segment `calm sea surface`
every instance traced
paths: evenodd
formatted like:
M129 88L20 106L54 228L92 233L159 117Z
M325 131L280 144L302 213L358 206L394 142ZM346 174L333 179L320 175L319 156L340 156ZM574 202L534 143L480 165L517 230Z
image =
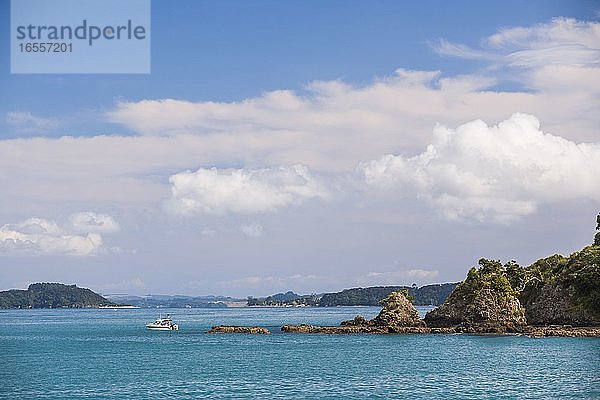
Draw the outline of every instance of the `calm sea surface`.
M180 331L148 331L143 325L159 316L157 310L142 309L100 310L20 310L0 311L0 399L48 398L53 399L149 399L170 397L176 399L221 398L273 398L360 399L364 398L453 399L600 399L600 338L544 338L456 335L325 335L282 334L278 329L284 323L336 324L359 313L371 319L379 308L334 308L188 309L159 310L164 313L170 312ZM210 335L203 333L215 324L266 326L273 331L273 335Z

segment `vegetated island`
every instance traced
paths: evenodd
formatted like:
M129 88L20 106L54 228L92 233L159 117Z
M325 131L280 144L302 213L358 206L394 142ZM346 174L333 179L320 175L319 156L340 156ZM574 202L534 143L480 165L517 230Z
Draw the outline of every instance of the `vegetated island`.
M352 320L342 322L340 326L285 325L280 329L284 332L340 334L349 333L463 333L522 334L532 336L589 336L600 337L600 231L595 235L593 244L567 257L558 254L541 259L526 267L522 267L512 260L503 265L497 260L479 259L478 266L470 269L465 280L458 285L442 305L428 312L422 320L412 303L413 297L407 290L393 292L382 302L383 308L374 319L368 320L359 315ZM596 229L600 230L600 215L598 215Z
M420 306L431 305L438 305L442 304L459 283L444 283L427 285L420 287L414 286L381 286L362 288L356 288L346 289L340 292L305 295L299 295L293 292L279 293L263 298L257 298L249 297L247 301L247 306L317 306L322 307L345 306L378 306L390 293L398 291L407 291L414 299L414 305Z
M10 290L0 292L0 309L19 308L86 308L115 307L119 306L89 289L77 287L76 285L68 285L57 283L36 283L29 285L28 290Z

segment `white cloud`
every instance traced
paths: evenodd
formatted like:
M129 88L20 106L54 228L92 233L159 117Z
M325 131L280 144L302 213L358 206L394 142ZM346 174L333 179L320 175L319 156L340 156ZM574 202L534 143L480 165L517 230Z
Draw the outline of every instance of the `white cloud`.
M6 112L6 122L19 132L34 133L42 133L57 128L60 124L57 119L40 117L36 116L29 112Z
M77 232L85 232L108 233L116 232L120 230L120 226L111 216L104 214L100 214L88 211L86 212L81 212L73 214L70 216L69 220L73 229Z
M517 111L535 115L544 123L545 131L575 142L598 141L600 121L600 65L593 60L598 51L593 45L600 23L568 20L555 20L539 26L503 30L480 49L470 49L463 45L457 45L463 53L470 51L490 61L492 68L476 74L447 76L441 71L411 71L401 68L386 77L361 86L336 81L312 82L302 91L278 90L235 102L197 102L169 99L153 99L119 103L105 117L134 130L141 136L109 136L13 139L0 141L0 185L5 188L3 208L19 207L24 198L37 205L60 204L66 200L96 205L156 206L170 191L163 177L178 171L205 166L228 166L233 164L257 170L264 166L301 164L321 173L344 173L352 170L358 161L373 159L388 153L412 153L426 144L436 121L451 127L476 118L496 123ZM556 45L561 49L570 44L582 50L582 55L555 57L552 52L538 52L530 66L503 72L495 67L510 65L525 52ZM492 89L508 80L521 82L523 89L507 92ZM528 35L535 38L535 49L526 47ZM29 116L16 114L12 120L27 120Z
M56 222L34 217L19 223L0 226L0 253L26 255L47 254L73 256L93 256L102 250L103 242L102 236L97 232L109 232L100 230L93 226L86 230L82 230L83 225L74 226L70 223L60 227ZM83 213L71 215L70 221L78 221ZM109 219L114 222L109 216L103 216L105 220Z
M364 85L353 85L339 81L311 82L303 91L277 90L234 102L197 102L169 99L153 99L118 103L106 116L109 120L135 130L140 136L102 136L0 140L0 185L4 188L1 212L14 208L38 210L42 207L60 208L65 201L78 203L81 208L103 207L108 204L119 207L156 208L172 189L179 189L172 199L177 212L224 214L266 212L321 197L316 192L306 195L288 192L286 183L265 182L257 171L274 169L265 166L302 164L320 176L349 173L360 160L373 160L384 154L413 154L427 144L436 121L450 127L479 118L494 125L516 111L536 115L543 122L545 131L574 143L598 141L600 121L600 69L593 59L595 40L600 23L556 20L536 27L502 30L497 38L475 51L493 64L510 65L515 57L510 54L529 50L523 37L535 37L536 48L544 48L544 38L562 48L572 41L584 52L559 65L551 52L543 52L539 63L529 63L530 67L511 69L510 74L502 74L492 68L477 74L446 76L443 71L411 71L401 68L387 76ZM507 208L499 214L510 214L515 207L524 215L536 207L527 197L520 203L503 197L489 205L491 211ZM446 210L473 207L464 198L436 196ZM239 178L247 178L251 197L245 201L243 191L235 190L234 173L226 171L238 171ZM523 83L523 90L507 92L491 89L515 78ZM172 179L183 178L169 186L165 178L175 172L215 165L217 170L203 169L175 174ZM193 182L215 180L215 187L223 192L201 189ZM245 166L239 170L222 169L230 165ZM258 198L266 193L276 195L262 200ZM458 210L457 215L468 213Z
M530 68L535 67L543 67L551 64L562 65L595 66L600 65L600 24L596 22L579 21L571 18L555 18L551 22L540 24L530 27L514 27L502 29L485 39L482 43L481 49L474 49L464 45L452 43L441 39L435 48L440 54L460 57L462 58L487 60L504 65Z
M214 236L217 232L217 231L209 227L204 227L200 230L200 234L203 236Z
M140 277L137 277L126 280L124 280L117 282L95 285L96 289L105 293L111 291L117 291L137 289L143 289L147 287L145 283Z
M227 288L244 289L252 289L261 288L272 291L279 290L290 290L299 285L314 284L315 282L332 281L332 278L321 277L311 274L306 275L298 274L294 274L290 276L275 276L271 275L267 276L250 276L237 279L218 282L218 286Z
M292 290L298 293L314 293L316 289L325 292L333 292L356 285L360 286L393 285L410 285L415 282L420 285L435 282L439 275L439 270L412 268L382 272L371 272L358 276L350 276L346 274L342 276L306 274L280 275L260 275L248 276L237 279L218 282L217 286L229 289L238 289L242 293L260 293L260 295L268 295L280 291Z
M409 285L416 281L420 283L432 283L439 275L439 271L435 270L423 269L414 268L416 269L410 269L382 272L370 272L355 279L357 284L365 286L384 285Z
M239 230L245 235L252 238L256 238L262 236L263 232L263 226L259 224L244 224L239 227Z
M489 126L479 119L460 126L454 130L439 125L434 131L433 139L424 152L415 156L387 155L377 160L363 163L359 166L368 185L409 192L426 199L448 219L490 219L500 222L508 222L535 211L539 203L581 199L600 201L600 144L579 144L541 131L539 122L533 115L516 114L496 126Z
M219 169L215 168L207 169L201 168L194 172L188 171L172 175L169 180L172 185L172 196L171 209L177 213L185 214L204 213L213 214L236 213L252 213L271 212L283 207L300 203L312 199L328 199L329 193L324 185L308 171L306 167L299 165L270 168L254 169Z
M436 278L439 276L439 271L435 270L413 269L408 270L404 271L404 275L411 278L429 279Z

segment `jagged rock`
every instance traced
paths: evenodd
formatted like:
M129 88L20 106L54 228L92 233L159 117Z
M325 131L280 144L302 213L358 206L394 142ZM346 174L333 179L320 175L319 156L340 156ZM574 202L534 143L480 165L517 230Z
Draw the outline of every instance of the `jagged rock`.
M493 334L506 333L506 330L499 330L495 327L491 325L485 326L481 325L471 326L436 327L432 328L426 327L398 327L370 326L366 325L356 326L316 326L303 324L301 325L285 325L281 328L282 332L291 333L318 334L389 334L393 333L416 334ZM566 337L600 337L600 327L589 327L583 328L568 326L551 326L547 327L519 326L509 333L535 337L561 336Z
M378 334L401 333L427 333L430 331L425 327L412 327L390 326L362 325L323 326L317 326L301 324L302 325L285 325L281 327L282 332L293 333L306 333L329 334Z
M359 315L353 319L341 322L341 326L359 326L382 327L423 327L426 325L419 316L417 311L403 292L393 292L381 302L383 307L379 314L373 320L366 320L363 316Z
M281 329L282 332L289 332L306 333L310 333L315 330L314 329L315 327L311 325L305 324L300 324L296 325L292 324L286 324L288 325L283 325Z
M361 315L357 315L354 319L341 322L341 326L364 326L369 324L369 322L366 318Z
M379 314L372 320L368 320L360 315L351 320L343 321L338 327L334 326L315 326L303 324L299 325L283 325L282 332L339 334L346 333L426 333L428 332L423 321L420 319L417 311L405 295L400 292L393 292L387 298L382 301L383 307Z
M373 325L378 326L411 327L422 327L426 325L420 318L416 309L402 292L392 292L387 298L382 301L383 307L379 314L374 319L369 322Z
M212 334L223 333L234 333L255 334L269 334L271 333L268 329L260 327L234 326L225 326L221 325L219 326L214 326L207 332Z
M536 327L530 326L525 328L522 332L522 334L532 337L550 337L554 336L559 337L600 337L600 327L573 327L568 325L564 326L558 325L550 325L552 326L540 327Z
M472 268L469 272L466 280L458 285L443 305L427 313L425 319L427 326L434 327L445 327L460 326L472 333L515 332L526 324L524 311L517 297L518 292L513 289L500 262L481 259L479 262L481 269Z

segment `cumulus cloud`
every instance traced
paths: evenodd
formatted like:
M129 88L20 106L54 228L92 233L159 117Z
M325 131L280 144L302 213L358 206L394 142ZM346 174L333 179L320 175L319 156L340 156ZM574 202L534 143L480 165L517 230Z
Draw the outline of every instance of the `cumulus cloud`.
M102 236L97 232L110 232L93 226L88 226L92 229L82 230L84 223L73 226L72 221L81 221L81 215L97 215L93 213L83 213L73 214L70 219L71 222L60 226L56 222L33 217L19 223L0 226L0 253L28 255L47 254L73 256L88 256L96 254L102 249L103 241ZM111 220L114 224L111 229L118 225L108 216L101 215L103 220Z
M39 132L40 133L57 128L60 124L57 119L40 117L34 115L30 112L15 112L6 112L6 122L15 129L20 132L31 133Z
M201 168L194 172L188 171L176 174L170 177L172 196L171 209L177 213L185 214L204 213L213 214L236 213L248 214L252 213L271 212L283 207L300 203L312 199L325 199L329 198L329 192L323 183L309 172L308 168L299 165L257 169L233 169Z
M259 224L244 224L239 227L240 231L245 235L252 238L256 238L262 236L263 232L263 226Z
M463 219L494 220L498 222L508 222L534 212L540 203L579 199L600 200L600 144L578 144L563 138L544 133L540 128L540 122L533 116L525 114L515 114L496 126L489 126L479 119L462 125L454 130L441 126L434 129L432 141L424 152L415 156L390 155L359 165L367 185L410 192L427 200L448 219Z

